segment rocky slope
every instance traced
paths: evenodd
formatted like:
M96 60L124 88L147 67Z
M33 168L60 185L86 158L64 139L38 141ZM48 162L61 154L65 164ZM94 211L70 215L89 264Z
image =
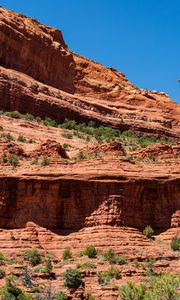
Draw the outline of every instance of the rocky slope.
M130 279L137 282L147 279L150 270L158 273L165 272L179 274L179 253L171 250L170 243L172 236L179 236L180 218L180 107L163 93L142 90L132 85L123 74L112 68L107 68L71 52L65 43L59 30L39 24L37 21L4 9L0 7L0 108L4 110L0 117L0 249L7 258L1 265L7 275L12 274L17 275L16 284L31 293L31 289L26 289L22 281L23 273L27 263L23 257L23 252L29 248L38 248L45 264L47 251L52 255L53 273L52 278L42 272L38 274L32 266L28 264L28 268L36 284L50 286L54 292L64 288L62 275L68 268L87 263L81 271L85 287L75 290L65 289L70 299L90 299L88 293L94 294L95 299L119 299L118 287ZM117 255L125 255L128 263L124 265L119 264L115 265L120 275L118 279L113 279L107 284L102 285L98 283L98 272L108 271L111 265L106 261L102 261L101 257L111 247ZM93 244L98 250L98 257L92 260L84 256L80 257L76 254L84 250L88 244ZM141 233L147 224L154 228L155 240L150 240ZM63 250L69 246L73 254L72 260L62 261ZM74 120L78 123L94 121L97 126L72 123L57 126L66 119ZM119 130L97 128L99 124L108 125ZM88 269L87 262L95 265L94 269ZM140 136L124 131L129 129ZM153 266L146 265L153 258ZM1 278L0 286L4 285L5 279Z

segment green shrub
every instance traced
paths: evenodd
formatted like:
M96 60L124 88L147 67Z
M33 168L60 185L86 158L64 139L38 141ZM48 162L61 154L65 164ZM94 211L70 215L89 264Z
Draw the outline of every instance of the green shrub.
M81 160L85 159L85 156L83 152L81 151L79 151L79 152L75 158L77 161L81 161Z
M37 265L41 263L41 257L37 249L29 249L25 251L24 256L25 260L26 260L33 266Z
M106 271L107 276L109 276L112 280L112 278L119 279L120 277L120 271L116 269L113 267L112 267Z
M11 111L13 112L6 112L5 115L12 118L16 119L20 119L21 118L21 114L20 113L16 111Z
M69 288L73 288L75 289L79 287L83 284L81 277L81 273L78 269L74 269L70 268L64 273L63 274L64 283L65 287Z
M10 142L10 141L14 141L14 139L11 135L10 133L6 134L2 134L1 137L5 139Z
M89 245L86 247L86 251L85 249L84 254L88 256L90 258L96 258L98 250L97 252L97 250L93 245Z
M130 282L123 286L119 289L119 293L122 300L177 300L178 298L178 293L177 288L180 284L180 275L164 274L162 274L158 276L152 276L150 277L150 281L145 284L135 285L134 283Z
M31 164L33 165L37 165L38 163L38 159L39 159L37 155L32 161Z
M128 282L128 283L120 288L119 292L122 300L144 300L145 298L146 289L144 285L142 284L138 286L137 284L137 286L133 283L132 282ZM154 298L153 300L155 300Z
M68 297L66 293L62 291L61 291L57 293L55 297L55 300L68 300Z
M71 248L66 248L65 250L64 248L63 255L62 256L63 260L67 260L72 258L72 253L70 249Z
M154 231L153 230L151 226L147 225L143 231L143 233L147 238L152 239Z
M9 163L15 167L17 167L19 162L19 160L17 156L12 154L11 154L9 159Z
M180 251L180 237L175 236L175 237L172 238L171 243L171 249L174 251Z
M114 279L118 279L120 278L120 274L119 270L116 269L112 267L106 271L101 271L97 273L98 279L98 283L101 285L105 285L110 283L110 280L114 278Z
M2 155L1 161L2 160L3 163L7 163L8 161L7 156L4 152Z
M22 143L26 142L26 138L22 136L19 136L17 140L20 142L24 142Z
M110 262L108 263L112 264L116 263L116 257L113 249L111 248L109 248L103 255L104 260Z
M175 300L179 299L178 296L179 295L177 289L180 285L180 275L164 274L163 274L157 277L155 276L151 277L150 286L151 284L150 289L147 289L146 296L145 300L149 300L153 299L154 300Z
M32 144L37 142L36 141L32 139L30 139L29 138L28 143Z
M57 122L56 121L51 119L52 118L47 117L47 119L46 117L44 121L43 119L43 124L47 126L53 127L57 127Z
M100 271L100 272L97 273L98 279L98 283L101 285L106 285L110 283L110 277L105 274L105 273Z
M95 300L94 296L92 294L88 294L87 296L87 300Z
M0 268L0 279L4 278L5 276L5 271L4 270Z
M41 165L44 166L45 166L49 165L50 161L49 157L45 156L42 158L42 160Z
M68 139L72 139L73 137L74 136L70 133L67 133L63 134L63 137Z
M31 298L31 297L23 293L23 291L19 288L14 285L11 278L6 278L6 283L1 292L2 300L30 300Z
M70 145L66 143L64 143L63 146L64 150L67 151L69 150Z
M118 256L116 256L115 259L116 263L122 265L128 264L128 261L126 257L122 255Z
M96 265L89 262L86 262L82 264L78 264L77 267L79 269L96 269Z
M6 259L3 253L1 251L0 253L0 265L3 265Z
M30 121L34 121L35 119L35 118L32 114L28 113L27 112L24 116L24 119Z
M52 271L53 265L52 267L52 262L50 258L48 258L46 262L46 266L45 264L46 269L46 273L50 274Z

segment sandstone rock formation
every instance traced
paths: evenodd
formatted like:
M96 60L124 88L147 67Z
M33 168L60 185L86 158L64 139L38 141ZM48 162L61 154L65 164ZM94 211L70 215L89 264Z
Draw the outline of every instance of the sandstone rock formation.
M13 258L12 266L5 262L3 267L7 275L14 274L20 279L23 275L23 269L27 264L23 258L23 251L29 248L38 248L46 261L47 252L52 255L53 271L54 276L51 281L52 290L64 289L62 274L67 268L94 262L95 269L82 268L84 287L74 291L66 290L70 299L88 299L88 293L92 293L96 299L119 299L117 286L121 286L130 279L137 282L147 278L148 272L147 262L153 258L154 262L153 270L158 273L167 272L178 274L179 254L172 251L170 247L171 238L179 235L180 215L180 107L164 93L142 90L130 83L123 74L112 68L107 68L71 52L65 43L60 31L40 24L35 20L17 14L0 7L0 108L7 112L17 111L25 116L1 112L0 123L0 251ZM110 246L117 255L126 255L129 264L116 266L121 273L120 278L112 280L109 285L101 286L98 282L98 271L108 271L109 263L97 258L93 260L76 254L83 251L88 244L96 246L101 256ZM79 131L58 125L66 119L74 120L78 123L93 121L96 127L100 125L113 127L121 131L130 130L137 134L128 139L128 134L118 138L114 136L107 142L104 130L100 140L95 135L80 131L85 125L81 124ZM39 284L49 285L50 280L47 274L38 274L32 266L28 265L35 281ZM154 228L155 240L149 240L141 233L147 224ZM62 261L63 250L69 246L73 253L73 260ZM48 117L58 122L54 127L50 122L46 124L41 120ZM138 142L140 137L152 137L143 146ZM16 156L18 164L11 164L10 155ZM42 163L44 156L48 158L46 164ZM4 285L4 279L0 279L0 286ZM16 283L22 287L22 279Z

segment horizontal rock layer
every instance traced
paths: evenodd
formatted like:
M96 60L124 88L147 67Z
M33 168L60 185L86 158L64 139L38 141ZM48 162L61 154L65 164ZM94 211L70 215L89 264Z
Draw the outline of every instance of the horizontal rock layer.
M101 180L90 181L63 179L50 180L46 179L1 178L0 183L0 227L7 228L19 228L24 227L28 221L32 221L41 226L51 229L65 229L75 231L83 227L88 227L100 225L125 226L129 226L143 229L147 225L151 225L154 229L161 230L165 230L173 225L173 216L180 207L180 201L179 180L151 180L131 179L123 178L115 181Z

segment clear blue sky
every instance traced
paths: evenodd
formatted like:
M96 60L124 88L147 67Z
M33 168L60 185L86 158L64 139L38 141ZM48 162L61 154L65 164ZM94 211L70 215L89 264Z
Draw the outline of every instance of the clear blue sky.
M0 5L15 11L37 19L41 22L58 28L63 31L64 38L70 49L82 55L108 66L114 67L126 74L127 78L133 83L142 88L154 89L167 92L175 101L180 103L180 85L177 81L180 77L180 0L51 0L1 0Z

